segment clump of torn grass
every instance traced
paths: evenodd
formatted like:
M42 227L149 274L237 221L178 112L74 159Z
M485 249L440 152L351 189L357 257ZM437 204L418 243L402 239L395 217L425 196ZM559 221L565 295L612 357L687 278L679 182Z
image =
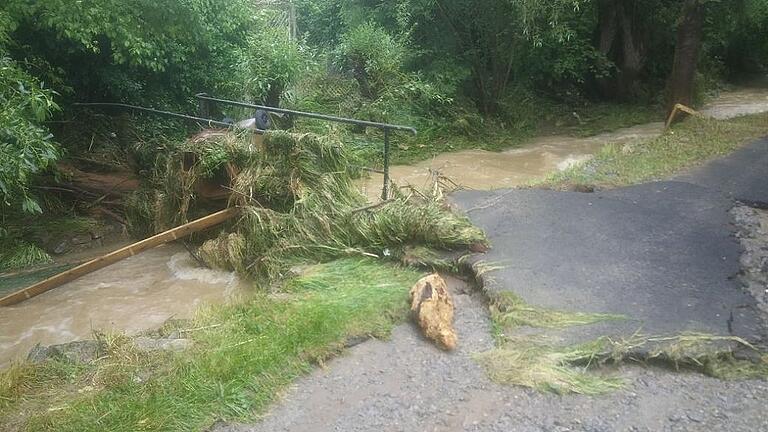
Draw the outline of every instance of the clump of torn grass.
M589 364L601 353L597 342L588 344L565 347L552 347L523 338L516 340L506 340L504 347L478 354L474 357L484 368L492 380L500 383L528 387L563 394L571 393L592 395L605 393L620 388L623 382L619 378L597 374L590 370L588 366L579 366L585 363Z
M622 386L622 379L597 373L591 368L605 362L608 357L604 345L606 341L600 340L589 343L562 347L552 346L538 340L535 336L519 337L513 336L515 329L523 326L539 328L560 329L573 326L594 324L599 322L624 319L622 315L559 311L527 305L520 297L510 292L502 292L492 295L490 307L491 315L498 348L475 356L476 360L484 367L490 378L499 383L523 386L560 394L573 393L594 395L609 392Z
M286 274L291 266L309 262L323 262L350 256L386 257L413 245L436 249L455 249L486 242L484 234L465 218L448 209L439 188L429 194L395 189L393 198L379 206L366 209L367 199L352 182L358 174L353 153L339 141L324 136L273 131L265 134L263 147L252 145L249 136L232 135L224 143L219 136L210 144L187 148L168 159L158 176L153 225L158 228L186 222L189 214L202 205L195 193L196 181L211 169L212 163L203 164L210 152L200 151L214 145L228 148L228 161L221 161L221 153L216 153L219 166L230 164L230 174L236 173L228 186L232 191L230 205L241 206L241 217L219 236L203 244L200 255L210 266L235 271L248 277L275 280ZM151 212L139 210L140 214L145 216Z
M494 295L490 307L493 321L498 325L508 328L523 326L542 328L564 328L573 326L594 324L599 322L626 319L622 315L598 313L568 312L537 307L527 304L517 295L507 290Z
M529 306L512 292L493 296L490 307L498 348L479 354L474 358L484 367L491 379L500 383L523 386L556 393L599 394L621 388L621 378L605 373L600 367L604 365L631 362L662 364L677 369L691 370L722 379L768 379L768 357L764 356L759 361L741 360L732 353L734 346L757 353L757 349L741 338L697 333L687 333L671 336L646 336L638 333L623 339L603 337L581 344L560 346L547 343L537 336L515 336L515 329L525 326L539 328L556 329L622 319L621 315L565 312Z
M692 117L666 131L660 136L651 140L630 145L609 145L603 148L594 159L582 165L556 174L544 181L544 185L556 188L566 188L573 185L622 186L662 178L712 158L728 154L747 141L759 138L768 133L768 113L762 113L725 120Z
M407 312L407 289L423 275L418 271L363 257L338 260L306 268L303 275L287 281L280 294L256 293L253 298L235 305L221 305L203 311L180 332L193 341L191 348L183 353L146 353L137 351L129 338L114 336L105 341L105 355L90 364L74 369L72 365L54 359L34 368L19 365L0 374L0 430L106 430L123 431L146 430L202 430L218 419L247 420L262 412L288 384L343 348L346 339L362 336L384 337Z
M5 271L19 269L39 265L51 263L53 261L49 254L34 244L21 240L8 240L10 241L0 242L0 271Z

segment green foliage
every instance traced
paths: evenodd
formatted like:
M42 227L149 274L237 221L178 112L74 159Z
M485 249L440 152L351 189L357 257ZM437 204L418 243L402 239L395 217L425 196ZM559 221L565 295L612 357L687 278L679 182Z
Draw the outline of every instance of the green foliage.
M0 46L0 196L0 206L21 206L26 213L41 213L41 208L30 194L29 186L34 176L45 169L60 156L58 149L47 130L40 125L57 107L53 100L53 92L44 88L21 69L17 63L4 56Z
M286 88L298 78L300 72L308 65L307 53L302 52L300 45L295 41L291 40L284 29L274 28L265 28L265 29L249 37L247 46L244 50L241 65L246 92L251 100L255 100L270 106L279 106L281 98Z
M343 35L338 51L340 67L351 72L357 81L364 96L371 99L376 99L392 82L397 82L403 65L405 53L405 47L391 36L382 28L374 24L366 23Z
M52 262L51 257L44 251L33 244L22 241L10 241L4 240L0 242L0 272L9 270L20 269L28 267Z
M179 0L83 0L75 7L67 0L28 2L14 0L0 7L14 20L9 44L13 54L38 60L39 75L53 76L62 82L62 90L70 90L66 95L78 98L103 98L138 103L183 106L194 91L206 91L230 95L236 89L224 74L237 62L238 49L244 46L248 32L254 23L251 3L245 0L227 1Z

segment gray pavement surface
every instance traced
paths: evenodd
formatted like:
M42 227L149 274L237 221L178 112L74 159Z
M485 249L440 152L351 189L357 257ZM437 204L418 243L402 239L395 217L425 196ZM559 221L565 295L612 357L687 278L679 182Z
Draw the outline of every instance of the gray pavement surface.
M747 145L727 156L710 162L677 177L678 180L703 186L709 189L718 191L724 195L729 197L757 207L768 208L768 137Z
M252 432L397 431L582 432L768 431L768 418L765 414L765 401L768 397L768 383L761 381L725 382L694 373L678 372L629 365L607 372L625 378L626 388L604 396L558 395L523 388L498 385L489 380L471 355L494 347L490 335L491 325L485 301L475 290L454 281L448 281L456 306L456 327L459 338L459 348L450 354L440 351L422 337L412 324L398 326L388 341L372 340L356 346L296 383L261 421L253 424L238 424L219 422L210 428L210 432Z
M705 188L683 182L656 182L596 193L560 192L543 190L465 191L453 195L454 202L489 235L494 248L479 259L501 265L503 269L485 274L485 289L491 293L502 290L514 291L529 304L567 311L622 314L628 321L607 323L572 330L576 339L593 339L602 335L628 336L639 330L646 334L665 335L691 331L740 336L752 341L761 341L763 332L755 300L745 292L736 277L740 271L741 246L735 237L730 211L734 204L732 200Z

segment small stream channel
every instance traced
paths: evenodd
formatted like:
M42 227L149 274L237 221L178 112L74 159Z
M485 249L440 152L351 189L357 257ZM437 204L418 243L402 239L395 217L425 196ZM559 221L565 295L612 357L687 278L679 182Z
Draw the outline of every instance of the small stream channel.
M200 305L221 303L235 299L243 290L243 285L232 273L200 268L182 245L165 245L127 259L16 305L0 308L0 368L19 356L23 357L38 343L48 345L92 338L93 330L115 330L134 334L146 329L157 328L170 318L190 318Z
M555 172L565 170L590 159L607 144L628 144L655 138L663 132L664 125L661 121L621 129L611 132L583 138L563 136L544 136L533 139L523 147L500 152L480 150L467 150L440 154L433 158L413 165L391 166L391 177L399 185L411 185L417 188L426 187L431 180L430 171L437 171L463 188L481 190L506 188L519 186L543 179ZM702 113L718 119L724 119L768 111L768 88L749 88L724 92L716 99L701 109ZM377 199L383 180L382 175L372 175L362 186L364 192L372 199Z
M157 327L170 318L189 318L200 305L232 301L245 292L245 284L230 273L200 268L181 245L166 245L125 260L14 306L0 309L0 368L17 358L23 358L35 344L50 345L91 338L93 330L115 330L132 334ZM651 123L586 138L547 136L536 139L525 147L498 153L479 150L470 150L444 154L412 166L396 166L392 168L393 179L400 184L409 183L419 188L429 180L429 169L436 169L462 186L477 189L491 189L517 186L536 180L589 159L606 144L631 142L653 138L661 133L663 124ZM728 92L703 109L705 113L721 119L744 114L768 111L768 89L751 89ZM373 176L363 187L372 198L380 194L381 176Z

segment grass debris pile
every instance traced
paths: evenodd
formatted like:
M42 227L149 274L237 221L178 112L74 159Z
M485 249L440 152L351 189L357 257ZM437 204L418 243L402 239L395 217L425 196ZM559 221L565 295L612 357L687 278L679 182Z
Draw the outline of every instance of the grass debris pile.
M263 143L256 145L249 134L214 134L182 147L165 161L155 178L153 190L135 200L133 213L149 221L134 223L154 226L155 231L186 222L190 219L211 212L211 203L201 198L200 179L222 185L228 192L230 206L241 206L240 219L225 228L218 237L206 241L199 249L200 258L210 266L235 271L249 277L280 278L293 266L309 262L324 262L348 256L397 257L406 247L421 246L445 250L461 249L477 244L486 244L485 235L465 218L452 212L445 203L441 191L437 188L428 193L395 189L392 198L381 205L368 207L366 198L353 182L360 172L355 151L336 140L320 135L271 131L264 136ZM147 202L154 202L154 209L148 208Z

